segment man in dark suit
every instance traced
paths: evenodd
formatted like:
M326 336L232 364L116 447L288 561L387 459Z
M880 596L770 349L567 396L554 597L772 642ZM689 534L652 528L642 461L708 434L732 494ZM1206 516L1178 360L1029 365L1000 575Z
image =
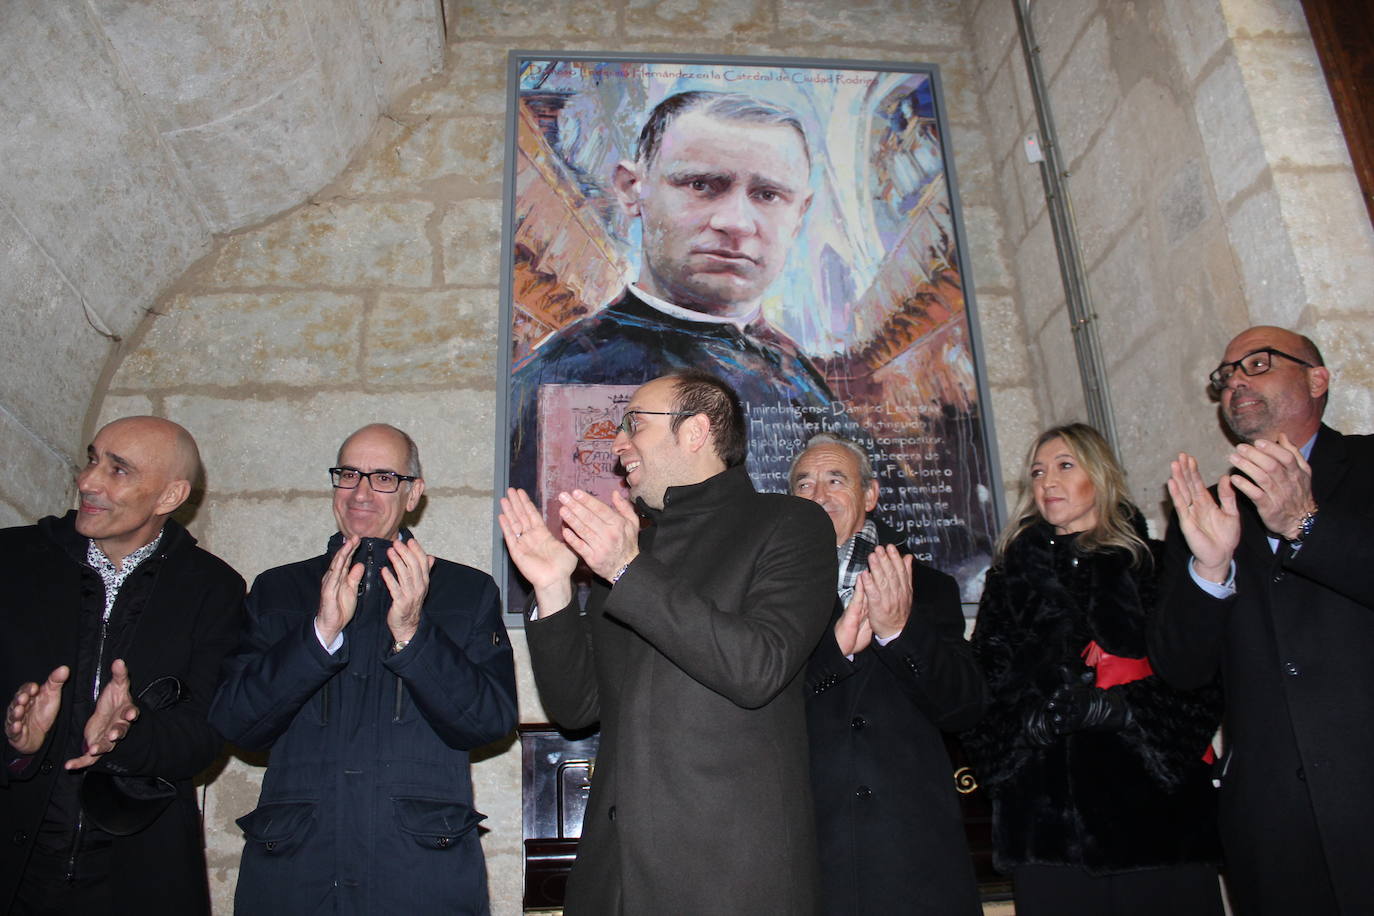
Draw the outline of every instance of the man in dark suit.
M209 715L229 740L243 748L272 751L257 808L237 820L246 839L235 897L235 912L246 916L315 913L487 914L489 910L485 864L477 827L484 816L475 808L468 752L509 734L517 718L512 652L502 621L496 585L487 573L429 555L401 521L418 506L426 487L417 446L408 434L389 424L369 424L346 438L330 471L337 528L322 555L268 570L256 578L247 601L247 623L239 650L229 661Z
M8 847L0 860L0 912L13 914L80 913L98 916L128 913L208 914L210 907L200 819L192 777L213 763L223 741L205 719L222 660L233 647L243 610L244 582L227 564L196 546L196 539L170 517L185 501L199 472L199 451L187 430L156 417L128 417L105 425L89 444L84 468L77 474L78 508L64 515L0 532L5 584L0 593L0 690L14 691L5 715L5 741L0 743L0 833Z
M613 444L636 505L616 492L610 506L581 491L559 494L564 541L554 537L526 492L510 489L499 520L510 556L533 587L538 613L525 630L541 700L555 722L572 729L600 723L602 740L578 854L567 887L568 916L664 913L718 914L815 913L816 856L801 672L829 617L836 566L830 526L818 507L782 494L756 494L744 469L745 433L740 399L722 381L699 371L651 380L634 394ZM598 578L584 614L577 605L572 576L580 557Z
M1374 662L1374 437L1343 435L1321 423L1331 377L1313 341L1285 329L1261 326L1248 329L1232 340L1212 377L1223 419L1239 441L1214 492L1207 489L1192 455L1179 454L1168 485L1176 516L1170 532L1164 597L1150 629L1150 658L1157 673L1181 688L1201 687L1220 669L1226 700L1223 732L1226 743L1221 799L1221 825L1230 892L1240 914L1359 913L1369 912L1368 867L1374 856Z
M895 534L869 515L876 508L879 489L869 458L856 442L828 433L812 437L790 470L790 492L824 507L833 523L839 570L833 625L809 659L805 681L812 782L816 805L824 911L828 914L900 913L945 916L980 912L978 897L947 753L940 732L970 728L981 715L987 700L984 680L964 638L964 625L956 580L903 554Z

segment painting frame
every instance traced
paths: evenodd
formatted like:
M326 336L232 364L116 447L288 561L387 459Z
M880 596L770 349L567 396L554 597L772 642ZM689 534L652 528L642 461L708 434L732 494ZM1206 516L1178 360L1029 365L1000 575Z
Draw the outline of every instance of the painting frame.
M829 238L809 237L803 227L763 311L765 318L783 324L832 389L832 409L842 411L874 458L885 501L918 555L955 574L970 616L1003 519L1003 494L967 241L938 65L831 59L512 50L508 54L494 481L498 501L509 485L542 481L563 487L562 448L548 444L579 433L542 428L513 371L525 374L541 348L583 319L602 313L644 266L634 220L617 211L610 189L610 163L633 158L638 126L651 106L676 92L704 90L746 94L794 110L808 131L812 191L823 185L829 198L806 217L837 228ZM566 392L541 379L538 398L561 406L544 410L547 418L600 414L603 441L626 395L576 379ZM506 599L507 625L524 626L529 594L510 563L499 528L493 519L493 573ZM958 480L959 502L931 498L929 491L957 469L976 469ZM948 537L966 546L920 554L921 543L943 547L942 532L916 529L943 526L942 517L966 526ZM780 489L781 454L765 469L749 467L761 489ZM823 276L797 276L799 258L814 274L815 250L832 256L840 268ZM842 118L848 118L869 158L851 155ZM585 463L604 478L614 458L603 448ZM870 393L904 385L897 411ZM752 436L767 407L748 404ZM807 429L830 428L814 416L793 418ZM788 308L814 294L820 304ZM788 429L779 441L802 441Z

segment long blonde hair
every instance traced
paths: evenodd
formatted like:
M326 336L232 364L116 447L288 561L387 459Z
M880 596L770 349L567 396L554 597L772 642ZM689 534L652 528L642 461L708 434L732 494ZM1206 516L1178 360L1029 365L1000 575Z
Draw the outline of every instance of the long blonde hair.
M1125 549L1133 555L1133 565L1140 565L1150 558L1149 548L1132 523L1137 510L1127 497L1124 473L1106 440L1095 428L1081 422L1051 427L1041 434L1030 447L1024 466L1019 498L1010 523L1006 526L998 540L996 550L998 559L1002 558L1012 542L1041 518L1035 501L1029 473L1037 452L1044 444L1061 438L1093 484L1096 525L1078 535L1077 548L1084 553L1112 548Z

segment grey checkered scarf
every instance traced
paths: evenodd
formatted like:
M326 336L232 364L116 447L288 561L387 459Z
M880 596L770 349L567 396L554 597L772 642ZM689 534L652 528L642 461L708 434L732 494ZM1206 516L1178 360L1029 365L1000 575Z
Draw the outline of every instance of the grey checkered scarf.
M853 595L859 574L867 568L869 556L878 544L878 535L875 522L869 519L857 533L837 548L839 567L837 590L843 605L847 607Z

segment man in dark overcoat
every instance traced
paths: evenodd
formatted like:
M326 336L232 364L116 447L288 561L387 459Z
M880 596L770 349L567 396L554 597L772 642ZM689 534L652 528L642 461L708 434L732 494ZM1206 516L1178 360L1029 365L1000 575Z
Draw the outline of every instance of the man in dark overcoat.
M823 432L811 438L790 471L790 491L825 508L833 524L839 569L832 626L810 658L805 678L813 793L815 797L824 913L833 914L901 913L946 916L980 913L975 878L941 730L956 731L973 726L987 703L987 686L964 638L964 621L955 579L913 559L890 530L868 515L876 508L880 490L868 456L855 441Z
M213 762L224 742L205 720L222 660L233 647L243 611L244 582L227 564L207 552L170 516L187 499L200 467L195 441L180 425L155 417L131 417L109 423L95 435L77 479L78 509L0 533L6 585L0 595L0 689L15 692L8 704L0 772L0 832L8 849L0 859L0 913L208 914L210 906L200 819L193 778Z
M1220 802L1221 827L1230 893L1239 914L1369 913L1368 869L1374 853L1374 663L1374 436L1345 436L1321 423L1331 377L1313 341L1280 327L1250 327L1231 342L1212 377L1223 419L1239 443L1229 457L1232 467L1209 492L1193 457L1183 454L1173 463L1169 489L1176 515L1170 531L1166 589L1150 630L1150 657L1157 673L1181 688L1201 686L1220 669L1226 701L1223 731L1226 747Z
M601 723L600 749L577 859L567 889L569 916L662 913L723 914L814 913L817 894L816 854L801 673L830 616L835 570L832 529L819 507L785 494L756 494L744 470L744 414L732 389L708 374L691 371L650 381L632 396L613 444L635 503L616 493L610 506L580 491L560 494L563 541L554 537L525 491L511 489L503 501L500 522L510 556L533 587L538 615L526 629L540 699L556 722L571 729ZM580 557L598 578L584 614L576 603L572 577Z
M498 590L488 574L429 555L402 522L425 493L418 449L409 435L389 424L369 424L345 439L330 474L337 529L323 554L263 572L252 585L243 642L228 664L209 716L229 740L245 749L271 749L258 806L236 821L246 836L234 908L242 916L286 916L322 912L341 914L487 914L489 910L486 869L477 825L485 818L475 807L468 752L503 737L514 728L517 712L512 652L501 618Z

